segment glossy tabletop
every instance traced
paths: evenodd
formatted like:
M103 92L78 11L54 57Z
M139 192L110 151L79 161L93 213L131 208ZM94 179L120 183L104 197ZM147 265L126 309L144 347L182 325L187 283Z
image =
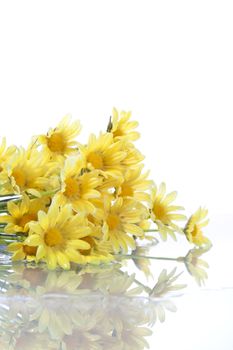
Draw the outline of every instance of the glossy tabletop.
M214 217L206 231L214 245L209 249L193 249L181 236L177 242L169 241L138 248L137 255L149 255L160 259L126 259L110 265L78 267L74 265L70 271L48 271L43 265L37 266L32 264L12 263L9 256L2 254L0 264L0 350L54 349L71 350L75 349L96 350L108 349L119 350L165 349L194 350L233 350L233 313L232 232L233 220L229 215Z

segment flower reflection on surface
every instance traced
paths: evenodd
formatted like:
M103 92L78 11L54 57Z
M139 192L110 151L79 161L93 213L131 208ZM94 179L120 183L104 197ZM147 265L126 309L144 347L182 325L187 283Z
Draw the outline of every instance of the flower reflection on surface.
M52 349L71 350L75 349L86 350L100 350L104 349L123 350L141 350L149 347L147 339L152 333L151 327L158 320L164 322L166 309L173 312L177 309L169 297L174 290L184 288L184 285L178 285L173 283L178 279L179 275L175 276L175 269L169 273L165 269L161 272L154 287L151 289L135 279L135 274L129 274L121 269L121 265L116 264L109 266L98 267L90 266L84 269L67 271L49 271L44 268L33 265L20 265L13 265L2 273L0 279L0 350Z
M211 249L211 244L210 246L191 249L188 253L184 258L179 258L180 261L185 263L188 272L192 275L199 286L205 285L204 284L208 277L207 271L205 269L209 269L209 264L204 260L199 258Z

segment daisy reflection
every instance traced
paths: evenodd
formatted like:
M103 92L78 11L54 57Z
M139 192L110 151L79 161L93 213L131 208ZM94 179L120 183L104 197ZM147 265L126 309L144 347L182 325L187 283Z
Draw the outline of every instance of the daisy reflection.
M80 349L85 350L89 349L100 350L109 348L115 350L122 349L142 350L149 347L148 339L153 333L151 327L158 320L164 322L166 311L176 311L173 301L168 298L168 292L171 297L173 291L183 287L175 282L179 277L174 270L170 273L165 270L160 273L154 288L144 288L143 284L138 285L135 275L122 270L121 264L117 264L100 267L90 265L80 270L61 271L61 270L50 271L43 267L39 268L32 264L25 266L19 264L12 266L8 272L4 274L5 281L4 288L0 289L2 302L0 308L0 336L2 349L19 350L36 349L57 349L67 350Z

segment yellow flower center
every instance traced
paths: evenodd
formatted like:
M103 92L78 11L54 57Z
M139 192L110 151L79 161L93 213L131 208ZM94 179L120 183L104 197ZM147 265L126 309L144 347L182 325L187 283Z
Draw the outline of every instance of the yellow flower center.
M65 142L63 137L61 133L54 133L49 137L47 139L47 144L49 148L52 152L57 152L61 153L64 152L65 148Z
M122 184L121 187L121 196L128 196L133 197L134 193L134 192L131 186L130 186L126 184Z
M117 129L113 132L113 136L115 137L119 136L123 136L124 134L124 133L121 129Z
M64 240L62 235L60 231L56 228L51 228L45 233L44 240L46 244L47 245L51 247L62 244Z
M156 218L157 219L164 223L165 224L169 224L169 220L168 215L166 209L166 207L160 202L155 202L153 207L153 211Z
M18 224L20 227L24 228L25 226L28 222L36 220L37 218L36 214L26 214L24 215L19 219Z
M114 214L109 214L107 220L106 220L110 230L114 230L115 229L119 226L120 220L118 216Z
M98 169L102 169L104 165L104 163L103 158L101 154L97 152L92 152L88 155L87 159L87 163L88 162L92 164L94 168Z
M88 236L87 237L83 237L82 240L90 244L90 248L86 250L82 249L84 250L79 250L79 251L81 254L86 256L90 254L91 250L91 249L95 244L94 239Z
M194 237L198 235L199 231L198 226L196 225L194 225L192 232L192 236Z
M77 180L73 178L67 178L65 181L65 185L66 185L64 193L65 196L70 197L74 196L75 195L80 195L80 186Z
M23 251L26 255L35 256L37 251L37 247L30 246L26 245L23 245Z
M87 217L88 221L94 224L95 224L96 221L93 215L89 214Z
M14 177L16 184L20 187L24 187L26 184L26 177L22 170L20 169L14 169L12 173L13 178Z

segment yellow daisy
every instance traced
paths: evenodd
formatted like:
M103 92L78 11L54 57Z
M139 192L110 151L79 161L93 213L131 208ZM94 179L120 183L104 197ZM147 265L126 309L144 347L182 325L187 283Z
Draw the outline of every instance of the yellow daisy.
M112 248L110 242L103 241L102 238L101 231L94 228L89 236L83 238L83 241L87 242L90 246L91 247L87 250L79 250L82 255L83 263L88 263L98 265L103 262L105 263L109 262L113 260L113 257L111 253L112 252Z
M91 134L88 141L88 144L85 146L80 145L80 149L86 159L86 167L91 170L97 169L105 176L117 177L122 176L122 171L124 167L122 162L127 155L126 151L122 150L123 146L122 142L113 142L113 135L109 133L103 133L97 138L95 135Z
M39 210L46 210L46 206L49 202L49 199L44 197L44 198L30 200L28 196L24 194L21 202L17 203L10 201L7 204L7 209L10 215L4 215L0 216L0 223L7 223L4 229L4 232L9 233L15 233L22 232L26 234L29 230L29 222L37 220L37 214Z
M56 128L52 129L52 128L48 131L47 135L40 135L37 137L38 143L44 146L44 150L51 156L67 156L73 154L77 152L77 147L78 145L75 139L79 134L81 130L81 126L79 121L71 122L71 117L67 114L61 121Z
M126 157L123 159L122 164L123 165L125 169L129 167L137 167L144 159L145 158L141 153L133 144L129 142L126 142L124 143L122 148L125 153L126 151Z
M105 205L105 215L103 227L104 239L111 241L113 251L116 253L120 252L122 250L125 254L130 248L135 250L135 240L132 236L144 236L144 231L140 226L140 222L145 219L146 212L144 206L142 205L139 206L137 202L131 199L118 198L113 204L108 200L106 200Z
M36 258L37 247L27 245L22 242L12 242L14 243L10 243L7 248L8 251L13 253L12 258L13 261L26 259L28 261L34 261Z
M133 169L129 169L125 172L124 176L124 180L117 189L116 192L118 196L125 197L130 197L134 198L139 201L150 201L150 196L146 191L150 189L153 182L152 181L147 179L149 172L142 174L142 171L143 165L141 165Z
M36 262L41 260L46 261L47 265L50 269L55 269L57 265L61 266L64 269L70 269L70 262L84 263L85 262L80 251L86 250L90 249L90 244L86 241L82 239L91 234L91 229L87 226L87 222L82 215L73 215L72 205L65 205L64 207L60 207L56 200L53 200L51 205L47 213L43 211L39 211L38 216L38 222L29 223L30 229L29 235L25 242L26 245L37 247Z
M15 146L11 146L7 148L6 145L6 140L5 136L2 140L0 147L0 172L2 172L4 168L5 164L9 158L10 157L13 155L16 149L16 147Z
M2 185L1 190L2 194L7 194L11 193L20 194L26 191L28 193L32 194L36 196L40 196L40 192L44 190L46 191L54 189L57 184L56 177L51 176L55 170L54 171L55 164L48 162L48 158L42 153L35 150L26 150L21 147L15 153L8 161L6 166L6 170L0 173L0 185Z
M114 177L109 176L106 178L107 177L102 177L102 182L97 188L97 190L101 193L101 197L100 200L96 199L92 200L95 206L99 207L99 205L100 204L101 207L101 203L103 204L103 198L108 197L109 197L109 200L115 200L117 196L118 198L117 192L117 188L118 190L123 180L123 177ZM100 202L98 205L98 203L95 202ZM123 172L122 175L123 176Z
M208 209L203 209L200 207L189 219L184 229L184 232L188 241L195 244L196 245L200 246L205 244L209 244L211 243L209 239L208 238L203 236L202 228L206 226L207 225L209 221L206 217L208 213Z
M127 112L123 111L120 112L120 117L118 111L114 108L112 112L112 116L111 118L108 126L107 131L112 133L114 137L114 139L118 139L122 137L126 137L130 140L133 141L137 140L140 136L141 135L137 132L133 130L138 127L138 122L134 121L128 121L131 117L131 112Z
M91 203L91 199L100 197L101 195L97 188L102 182L102 177L100 177L98 171L94 171L88 172L83 171L85 166L85 160L81 157L74 157L66 160L64 167L61 172L61 190L57 195L58 198L61 204L65 204L68 203L72 204L72 208L77 212L92 213L95 211L95 206Z
M183 232L174 222L175 221L185 220L186 216L176 212L179 210L183 210L184 208L180 206L170 205L175 200L177 196L177 192L172 192L166 195L166 186L163 182L158 189L156 185L152 190L151 197L151 217L153 221L157 224L158 230L163 240L167 240L167 234L170 234L175 240L176 238L174 232Z

